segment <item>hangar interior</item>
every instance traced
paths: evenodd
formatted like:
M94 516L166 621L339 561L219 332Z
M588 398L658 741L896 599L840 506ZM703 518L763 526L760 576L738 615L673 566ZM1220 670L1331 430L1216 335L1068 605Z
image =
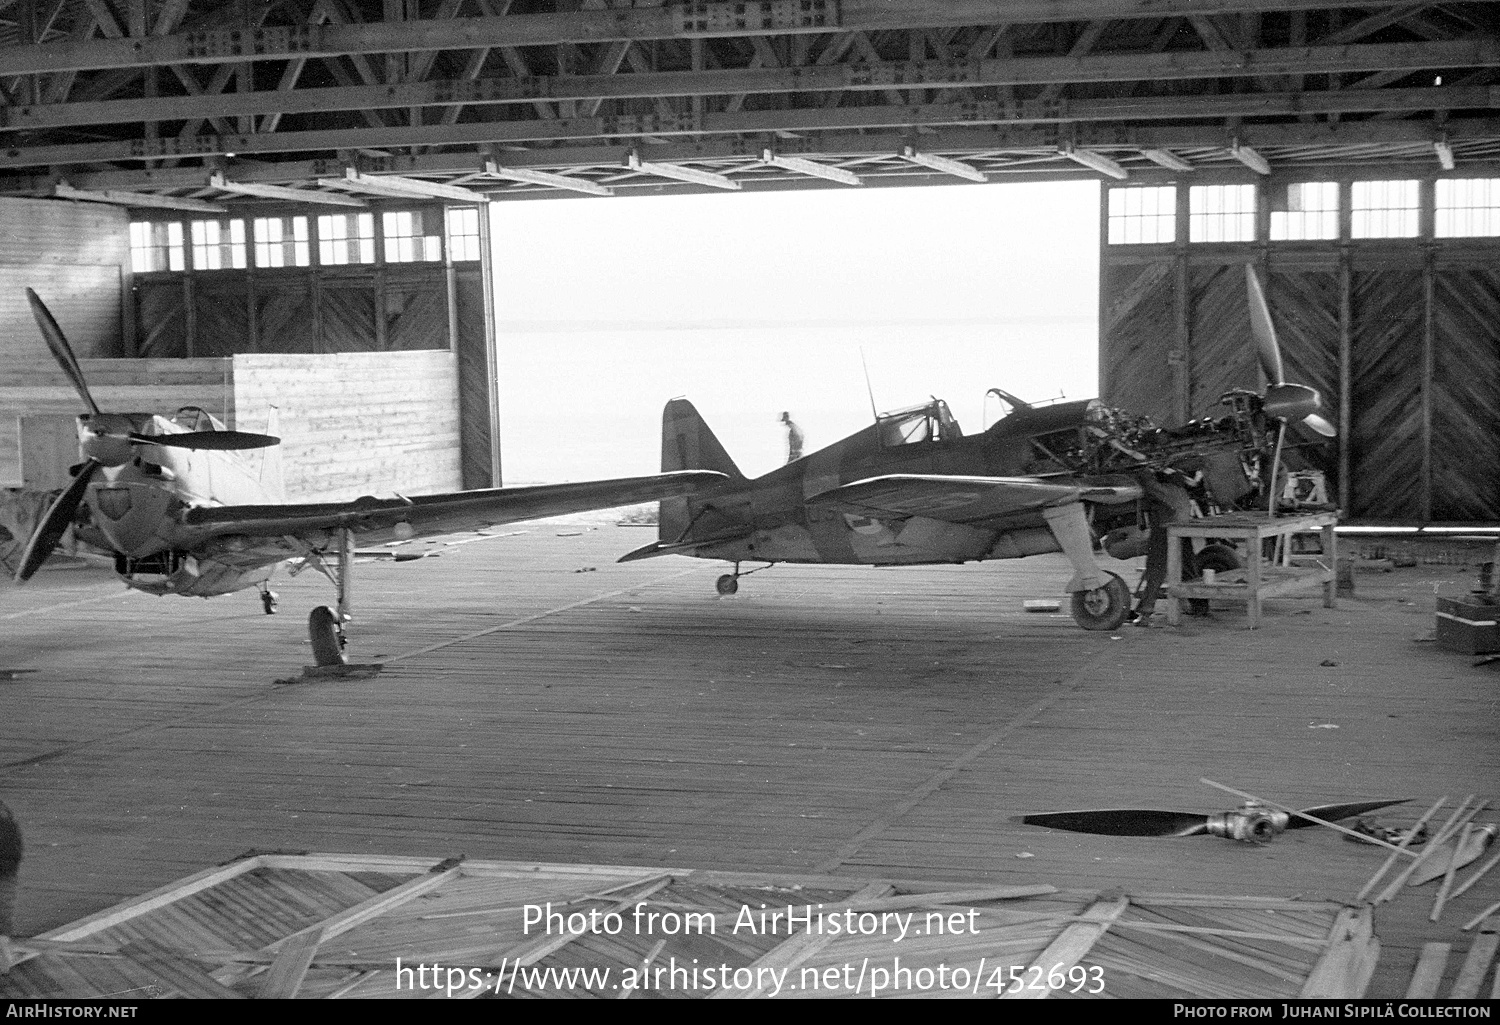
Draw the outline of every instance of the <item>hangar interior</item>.
M1168 424L1209 415L1229 387L1260 388L1241 267L1262 269L1292 379L1317 387L1338 437L1305 457L1326 473L1345 518L1389 524L1493 524L1500 516L1500 3L1309 0L959 0L276 0L0 0L0 308L10 329L0 339L0 487L52 490L66 485L77 396L45 354L23 297L28 286L46 298L110 409L200 406L241 430L265 430L274 413L298 471L288 495L305 498L498 486L503 481L489 204L585 195L602 204L637 196L768 190L952 186L1072 178L1100 179L1100 397Z

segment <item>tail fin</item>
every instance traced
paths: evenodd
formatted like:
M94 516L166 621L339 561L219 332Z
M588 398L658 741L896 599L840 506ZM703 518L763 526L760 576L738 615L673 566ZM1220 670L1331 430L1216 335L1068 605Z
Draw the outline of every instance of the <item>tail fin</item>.
M662 456L661 469L665 472L688 469L708 469L725 473L734 481L744 481L744 477L720 442L689 401L682 399L673 399L665 406L663 415ZM691 517L688 497L662 499L659 510L659 539L672 543L682 538L689 528Z
M667 403L663 415L662 472L687 469L705 469L723 472L736 481L745 479L725 449L691 403L684 399L673 399Z
M261 450L262 455L258 475L260 486L276 501L283 501L285 497L284 476L280 445L276 445ZM266 434L276 436L279 428L279 408L271 404L268 412Z

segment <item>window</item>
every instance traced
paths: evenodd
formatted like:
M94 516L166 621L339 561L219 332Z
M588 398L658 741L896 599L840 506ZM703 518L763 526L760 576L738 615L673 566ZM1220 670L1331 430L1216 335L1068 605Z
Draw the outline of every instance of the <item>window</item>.
M436 234L424 234L424 216L430 221L432 215L417 211L385 212L382 223L385 239L385 259L388 263L434 261L442 261L441 238Z
M1291 183L1286 187L1284 208L1273 207L1270 216L1270 239L1277 240L1337 239L1339 231L1338 218L1339 211L1338 184L1334 182Z
M1441 179L1436 182L1435 198L1436 206L1434 232L1439 237L1490 236L1500 235L1500 178L1482 179Z
M1418 182L1414 180L1353 182L1351 193L1351 236L1356 238L1416 237L1418 233Z
M309 266L310 262L308 234L308 220L306 216L286 217L256 218L254 222L255 262L257 267Z
M480 260L480 210L472 208L452 208L447 211L447 222L449 251L454 262Z
M1109 244L1141 244L1174 242L1175 238L1176 189L1172 186L1113 188L1109 190L1108 230Z
M1254 241L1255 237L1256 194L1254 185L1241 185L1192 186L1189 192L1190 242L1204 242Z
M185 270L184 238L182 224L178 222L131 222L130 228L131 269L136 272L171 271Z
M374 216L370 213L355 214L323 215L318 218L319 252L319 262L324 265L343 265L353 263L370 264L375 262Z
M246 267L246 248L245 223L241 218L228 221L192 221L191 226L193 264L194 270L242 269Z

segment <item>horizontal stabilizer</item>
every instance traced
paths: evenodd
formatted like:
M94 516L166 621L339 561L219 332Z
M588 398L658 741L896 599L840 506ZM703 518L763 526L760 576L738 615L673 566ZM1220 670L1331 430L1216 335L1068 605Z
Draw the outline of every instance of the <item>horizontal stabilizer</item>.
M676 542L656 541L634 550L616 560L621 563L641 560L664 555L675 554L691 555L699 548L742 539L749 536L753 531L748 530L706 538L698 538Z

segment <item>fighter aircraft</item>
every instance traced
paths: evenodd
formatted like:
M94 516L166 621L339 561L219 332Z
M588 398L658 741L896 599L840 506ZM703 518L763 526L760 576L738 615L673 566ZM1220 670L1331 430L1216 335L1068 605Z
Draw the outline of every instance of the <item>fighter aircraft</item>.
M19 584L33 576L71 526L114 552L115 570L128 586L150 593L208 597L257 586L268 613L275 607L267 582L281 563L321 570L337 588L336 609L320 605L309 614L309 633L317 665L343 664L355 541L379 543L685 495L724 476L711 470L681 470L643 477L390 498L364 497L350 502L291 504L280 502L280 481L266 479L242 452L280 444L273 436L229 430L204 411L190 407L173 416L103 412L94 400L68 341L42 300L30 288L26 291L43 338L90 412L77 418L81 465L32 533L15 576Z
M1118 575L1101 569L1094 556L1095 540L1107 537L1106 550L1120 559L1145 553L1142 500L1154 480L1182 485L1203 509L1269 508L1287 424L1301 422L1329 437L1334 429L1316 413L1322 403L1316 389L1285 382L1271 315L1253 268L1246 266L1252 330L1268 385L1264 392L1233 390L1222 397L1227 414L1167 429L1093 399L1032 406L997 388L990 391L1011 408L982 434L965 435L941 399L877 416L871 427L751 481L743 475L691 403L681 398L667 403L663 418L662 471L702 468L724 472L727 480L696 493L661 501L659 539L622 557L621 562L671 554L730 561L735 569L717 580L720 595L735 594L740 577L781 562L895 565L1002 559L1062 551L1076 571L1067 585L1075 621L1086 630L1114 630L1130 613L1130 589ZM741 572L741 564L766 562L767 566Z

